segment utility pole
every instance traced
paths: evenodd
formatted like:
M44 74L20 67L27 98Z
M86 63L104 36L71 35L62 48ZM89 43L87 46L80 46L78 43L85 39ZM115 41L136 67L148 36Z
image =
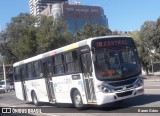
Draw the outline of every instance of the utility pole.
M6 87L6 75L5 64L3 59L3 55L2 57L3 67L3 72L5 84Z

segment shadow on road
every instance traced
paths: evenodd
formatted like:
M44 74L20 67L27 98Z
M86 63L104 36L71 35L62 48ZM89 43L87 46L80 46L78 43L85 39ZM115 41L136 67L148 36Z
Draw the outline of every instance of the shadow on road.
M125 103L127 104L127 102L130 107L131 106L143 105L151 103L160 101L160 93L158 94L144 94L144 95L133 98L130 98L128 102L127 101L126 99Z
M109 104L102 105L98 107L92 107L89 109L93 112L97 112L97 113L102 111L103 113L104 111L111 112L125 112L127 113L137 111L137 108L144 108L145 106L145 104L147 104L160 101L160 95L156 94L158 95L152 94L147 94L133 98L127 99L122 102L108 103Z

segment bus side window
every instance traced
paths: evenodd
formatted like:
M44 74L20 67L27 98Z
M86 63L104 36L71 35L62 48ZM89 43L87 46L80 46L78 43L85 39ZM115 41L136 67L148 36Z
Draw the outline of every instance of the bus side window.
M33 61L33 74L34 78L39 78L40 74L40 68L39 61L35 61L34 63Z
M53 55L52 60L53 68L51 69L53 69L52 73L54 76L55 72L55 57Z
M27 74L26 78L29 79L33 78L32 77L32 64L30 63L29 62L26 66L27 70L26 68Z
M80 66L78 60L78 55L76 50L70 52L67 52L65 55L66 68L66 72L69 73L75 73L80 71Z
M21 70L21 80L25 80L26 78L26 69L25 65L26 67L25 63L24 66L23 64L20 70Z
M52 59L54 63L53 66L54 64L53 68L54 70L54 74L58 75L66 73L65 72L64 67L64 63L63 65L64 61L63 54L59 54L59 55L54 56Z
M20 74L19 67L16 67L14 70L14 75L15 81L19 81L20 79Z
M72 52L73 61L74 71L75 72L80 72L80 65L78 57L78 54L76 50Z

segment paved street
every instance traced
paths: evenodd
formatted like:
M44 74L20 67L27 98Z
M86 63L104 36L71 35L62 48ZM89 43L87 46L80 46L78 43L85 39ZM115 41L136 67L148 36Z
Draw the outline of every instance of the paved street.
M156 88L150 88L148 87L154 84L156 86L155 84L159 84L160 86L160 81L148 80L149 79L145 80L145 94L142 96L137 97L129 99L120 104L116 103L107 104L103 106L99 107L92 107L87 109L83 111L78 111L74 108L71 107L67 108L59 108L52 104L45 103L41 104L40 108L46 108L45 111L48 112L52 112L52 114L51 113L47 114L44 115L53 115L53 111L54 113L54 115L66 116L66 115L70 116L75 114L76 113L83 113L82 115L90 115L92 114L90 113L95 113L91 115L99 116L100 115L105 115L106 113L109 115L113 116L115 112L116 113L120 113L117 115L124 116L128 114L129 113L121 113L124 112L133 112L139 110L136 108L135 110L134 107L145 108L149 107L160 108L160 89ZM30 107L35 108L35 106L28 102L25 102L17 99L14 92L9 92L7 93L1 93L0 96L0 106L3 107L8 107L6 106L13 107ZM145 116L150 115L150 113L146 114L145 115ZM158 116L158 114L156 113L152 114ZM135 115L135 113L131 114L134 115ZM55 114L55 113L59 113L57 114ZM141 115L143 115L142 113Z
M129 107L133 106L144 107L160 107L160 89L145 89L145 94L142 96L137 97L133 98L131 98L125 101L121 104L109 104L109 108L110 106L115 107ZM0 94L0 104L1 108L2 106L6 106L15 107L13 106L20 107L35 107L31 102L27 102L23 101L20 100L15 97L15 93L13 92L7 92L9 93ZM52 105L54 108L54 104L42 103L40 106L44 107L49 106L51 107ZM108 107L108 105L105 105L105 107Z

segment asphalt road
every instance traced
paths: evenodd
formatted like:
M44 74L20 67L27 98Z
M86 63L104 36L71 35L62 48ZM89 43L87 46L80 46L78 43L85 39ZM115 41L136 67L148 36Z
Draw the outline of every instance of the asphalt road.
M150 116L151 114L157 116L159 116L160 112L160 89L156 88L147 88L147 85L152 85L155 83L152 81L148 81L146 82L145 83L145 94L142 96L140 96L128 99L121 103L112 103L108 104L98 107L91 106L85 110L81 111L77 111L76 109L71 106L70 107L63 105L63 107L57 107L56 105L47 103L43 103L39 106L41 107L36 107L30 102L20 101L22 100L17 99L14 92L2 93L0 95L0 107L21 107L26 108L24 107L33 108L41 108L43 113L46 113L44 114L35 114L38 115L47 115L52 116L50 115L61 116L70 116L74 115L75 116L75 112L76 114L76 116L81 115L79 114L76 113L82 113L80 114L83 115L90 115L94 116L106 115L113 116L118 114L120 116L125 116L128 114L133 115L133 116L138 114L146 116ZM145 111L150 109L152 109L152 110L154 113L138 113L138 109L139 110ZM153 111L159 110L157 114Z

